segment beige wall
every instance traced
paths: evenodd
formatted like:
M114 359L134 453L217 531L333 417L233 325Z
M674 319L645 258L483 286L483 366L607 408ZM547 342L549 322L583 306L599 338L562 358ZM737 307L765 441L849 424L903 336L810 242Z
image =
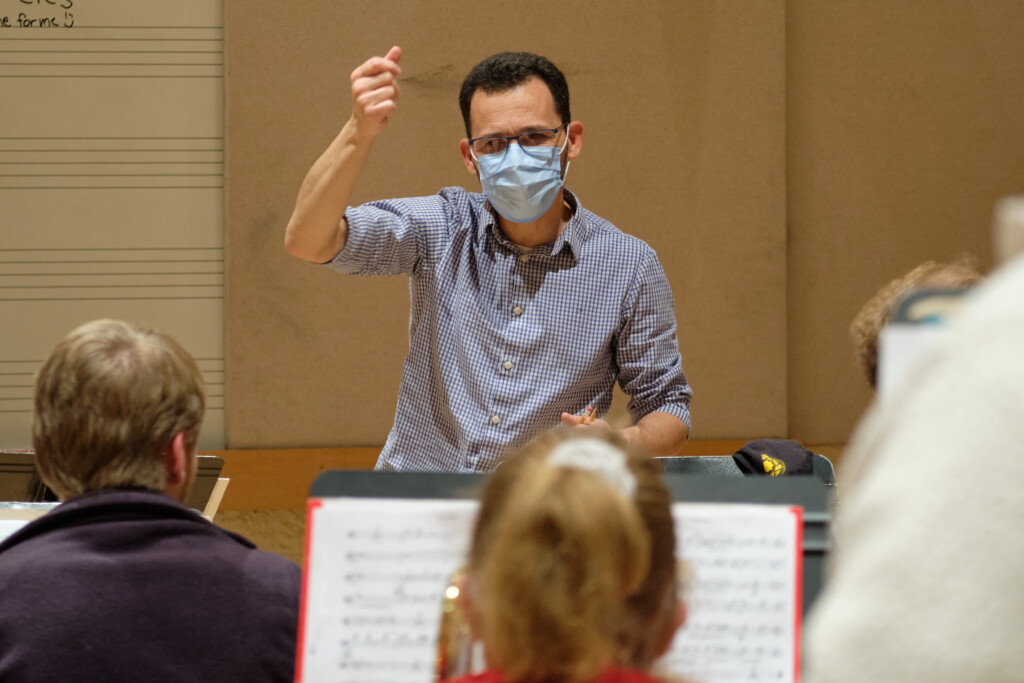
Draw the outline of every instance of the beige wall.
M402 360L407 346L408 296L405 278L365 279L342 276L290 259L281 247L283 231L302 175L349 115L348 73L364 59L397 43L404 47L401 107L377 144L357 188L355 200L434 193L445 184L476 184L459 162L457 145L462 132L456 92L465 73L484 56L507 48L545 53L565 70L573 95L573 115L585 124L584 154L573 164L568 182L585 206L649 242L659 253L676 294L684 365L696 390L697 433L702 439L728 434L781 434L786 430L784 282L784 3L647 3L639 13L634 5L589 2L493 4L466 1L448 2L439 17L434 3L382 2L352 15L354 4L322 0L305 3L300 17L292 5L270 3L251 13L251 3L226 2L228 145L228 444L231 448L380 444L390 428ZM738 260L748 263L741 278L731 268Z
M585 0L499 4L454 0L443 5L394 0L366 5L318 0L297 5L226 0L227 194L227 437L231 449L382 444L390 425L407 338L408 302L406 279L346 277L290 259L282 248L283 231L303 175L349 115L348 73L365 58L398 43L404 48L401 107L376 145L353 200L432 193L445 184L476 185L460 164L456 146L462 131L455 98L461 78L477 60L503 49L526 49L547 55L565 70L573 93L573 116L585 123L585 146L567 181L585 205L657 249L675 292L684 365L694 388L694 437L699 439L792 436L815 442L843 441L868 395L849 358L844 326L874 288L926 257L945 258L969 249L988 259L987 225L993 197L1021 190L1020 82L1024 52L1012 28L1024 19L1024 4L1012 0L936 5L931 2L846 3L718 1L596 3Z
M1021 76L1024 59L1024 3L1014 0L943 2L904 0L897 2L789 2L787 9L787 136L789 383L789 433L812 443L844 440L869 398L866 384L848 349L847 327L852 317L877 288L927 259L950 260L967 251L976 255L982 268L991 264L990 227L994 201L1002 195L1024 192L1024 80ZM955 419L955 397L951 397L950 419Z

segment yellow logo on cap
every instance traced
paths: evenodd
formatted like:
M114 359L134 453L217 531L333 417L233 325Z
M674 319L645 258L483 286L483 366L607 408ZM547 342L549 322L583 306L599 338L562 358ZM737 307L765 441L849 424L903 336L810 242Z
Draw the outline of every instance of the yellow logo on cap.
M784 474L786 469L784 461L772 457L766 454L761 454L764 468L767 474L772 477L776 477Z

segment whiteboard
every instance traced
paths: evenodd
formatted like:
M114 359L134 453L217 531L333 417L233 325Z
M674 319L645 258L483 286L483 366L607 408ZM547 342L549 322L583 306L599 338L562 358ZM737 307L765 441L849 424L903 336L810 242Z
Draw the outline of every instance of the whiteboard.
M0 0L0 178L0 318L6 322L0 328L0 445L7 448L29 448L33 376L51 347L72 328L91 319L111 317L158 329L175 337L197 360L208 388L207 413L199 444L201 448L224 448L223 12L222 0L132 0Z

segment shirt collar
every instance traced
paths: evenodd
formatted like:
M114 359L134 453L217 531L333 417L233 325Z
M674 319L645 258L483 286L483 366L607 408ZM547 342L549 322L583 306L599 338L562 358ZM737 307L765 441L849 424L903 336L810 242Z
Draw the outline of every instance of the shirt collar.
M550 252L553 256L559 254L567 244L573 256L578 258L585 237L586 227L581 204L575 194L564 187L563 197L573 210L573 215L554 243L550 247ZM477 241L483 235L489 232L499 243L506 244L513 248L513 244L501 230L498 224L495 211L485 196L483 201L476 210L479 228L476 233Z
M553 255L558 255L567 244L570 248L573 256L578 259L585 236L586 228L581 205L575 194L566 189L564 193L564 199L573 211L573 215L554 243L552 250Z

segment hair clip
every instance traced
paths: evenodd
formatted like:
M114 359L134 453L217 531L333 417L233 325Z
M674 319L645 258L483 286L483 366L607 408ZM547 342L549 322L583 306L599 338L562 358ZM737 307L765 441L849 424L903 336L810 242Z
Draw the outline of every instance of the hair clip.
M626 454L618 448L602 440L591 438L577 438L564 441L554 448L548 456L548 464L556 466L573 467L593 472L604 479L623 496L631 500L634 499L637 486L636 478L628 468Z

